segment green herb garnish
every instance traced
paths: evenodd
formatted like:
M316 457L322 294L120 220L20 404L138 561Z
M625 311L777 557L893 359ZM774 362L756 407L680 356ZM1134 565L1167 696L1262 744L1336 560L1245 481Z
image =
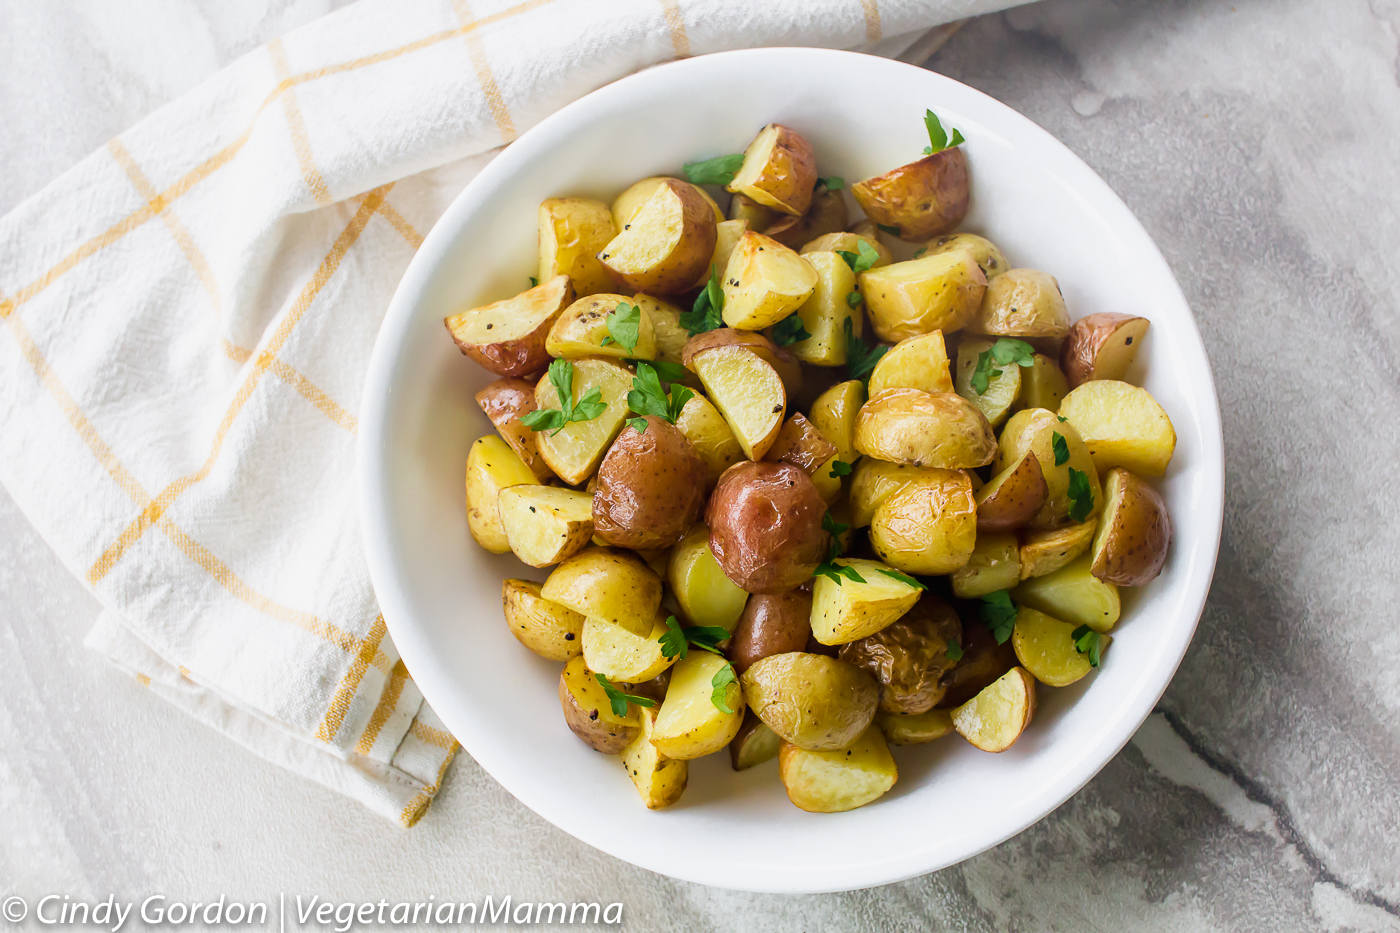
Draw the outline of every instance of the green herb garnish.
M731 636L727 630L719 626L690 626L682 627L674 615L669 615L666 620L668 629L659 640L663 657L683 659L688 655L689 646L693 645L704 650L719 654L718 644Z
M537 287L539 284L539 279L533 276L529 276L529 280L531 284L531 287Z
M980 353L970 383L973 391L982 396L987 392L991 379L1000 375L1002 366L1013 364L1028 368L1033 365L1034 348L1024 341L1004 337L998 339L991 348Z
M855 336L852 318L847 317L843 326L847 358L846 363L848 374L853 378L868 383L868 379L876 364L889 348L880 344L872 348Z
M608 406L601 399L601 389L596 386L589 389L577 402L573 401L572 385L574 372L572 363L565 359L556 359L549 365L548 376L558 395L561 408L538 409L521 417L522 424L534 431L551 431L555 435L571 422L592 420L602 414Z
M719 643L729 638L731 634L721 626L688 626L684 630L688 642L695 647L717 654L723 654L718 647Z
M846 296L846 300L849 307L854 308L860 305L863 300L863 297L859 291L852 291Z
M715 157L707 160L685 163L682 171L693 185L726 185L733 180L735 174L743 164L744 154L735 154Z
M1054 459L1054 465L1059 466L1063 465L1069 460L1069 453L1066 439L1058 432L1052 432L1052 448Z
M603 674L595 673L595 679L603 688L609 700L614 717L626 717L628 702L643 707L655 707L655 701L649 698L624 693L610 682Z
M1102 640L1100 634L1086 625L1081 625L1073 630L1071 634L1077 652L1088 655L1089 662L1093 668L1098 668L1101 662Z
M659 639L661 651L665 658L684 658L688 651L688 644L682 628L674 615L668 615L665 621L668 629Z
M617 343L629 351L635 351L639 338L641 311L639 305L621 302L609 313L605 319L608 335L603 338L600 345L605 346L611 343Z
M955 663L961 660L964 654L964 650L960 643L957 639L949 639L947 643L946 656Z
M925 155L932 155L961 144L966 141L958 129L952 128L951 137L945 130L938 117L930 110L926 110L925 122L931 145L923 150Z
M871 269L880 258L880 254L863 238L858 238L857 243L858 251L840 250L836 251L856 275L860 274Z
M678 321L692 336L717 329L723 326L722 312L724 304L724 296L719 273L716 265L712 264L711 276L705 287L697 297L691 311L682 312Z
M927 586L913 577L895 569L883 567L878 567L878 572L891 578L921 590L926 590Z
M801 318L797 314L793 314L783 319L773 326L771 336L774 342L780 346L786 346L812 338L811 334L807 331Z
M1068 493L1071 503L1069 514L1070 519L1075 522L1083 522L1093 510L1094 504L1094 498L1087 474L1071 467L1068 471L1069 475Z
M837 459L831 460L831 468L828 475L832 478L838 478L848 476L853 472L853 464Z
M1015 624L1017 610L1007 590L1001 590L981 597L980 615L983 622L988 628L998 644L1004 644L1010 636Z
M671 383L683 381L691 375L689 370L678 364L662 360L646 360L631 359L627 361L635 365L645 363L653 368L663 382Z
M842 585L842 576L859 583L866 583L865 579L852 567L845 565L840 565L828 560L817 567L814 572L814 577L824 576L830 579L838 585Z
M663 387L657 372L651 362L638 361L632 389L628 392L627 401L630 410L640 416L652 415L675 425L683 407L695 394L685 386L673 386L669 396ZM645 433L646 422L644 417L628 419L628 423L640 433Z
M927 251L927 247L921 247L912 254L912 258L917 259L923 256Z
M826 177L817 177L815 186L824 187L829 191L839 191L845 187L845 182L843 178L839 176L830 176Z
M726 663L723 668L714 675L711 682L713 687L711 701L715 708L726 714L732 714L736 711L727 705L727 687L737 681L737 675L731 663Z
M877 228L884 232L897 236L901 235L901 228L895 225L891 225L876 223Z

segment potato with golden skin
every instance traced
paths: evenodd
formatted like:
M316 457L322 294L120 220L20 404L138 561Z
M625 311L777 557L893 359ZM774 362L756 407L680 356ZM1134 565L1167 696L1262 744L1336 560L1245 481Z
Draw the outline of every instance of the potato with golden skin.
M847 498L851 507L851 524L858 528L868 526L872 520L875 512L887 499L911 483L927 481L936 483L951 480L961 472L928 467L917 467L869 458L863 458L855 465Z
M1069 393L1060 404L1059 415L1069 420L1084 441L1097 470L1104 473L1115 467L1122 467L1138 475L1159 476L1164 474L1174 454L1177 438L1171 420L1162 407L1147 390L1121 381L1101 379L1085 383Z
M1009 533L983 533L979 531L974 548L966 564L952 573L950 581L953 594L960 599L974 599L1016 586L1020 581L1019 547L1016 535Z
M670 552L666 577L683 615L691 625L716 626L730 632L734 631L751 596L727 577L719 565L709 547L709 529L698 522Z
M689 440L705 465L706 489L712 489L724 471L734 464L746 459L743 449L724 417L704 395L697 393L690 398L680 412L675 425Z
M869 540L877 556L891 566L911 574L938 575L952 573L965 565L971 557L976 542L976 506L969 477L964 471L950 470L938 479L912 482L885 500L875 511L870 525Z
M533 473L499 436L489 435L476 440L469 450L465 474L466 505L469 531L478 544L492 553L502 554L510 551L510 546L498 512L499 495L503 489L522 484L538 485L539 481Z
M800 216L806 213L811 203L817 177L815 155L807 140L789 127L774 123L764 127L745 150L743 163L726 188L733 194L742 195L783 214Z
M1031 269L1012 269L997 277L988 284L978 312L965 324L969 332L1010 337L1064 339L1070 332L1071 320L1057 279L1047 273Z
M729 745L732 770L742 771L777 757L783 741L770 728L755 716L752 710L747 710L744 720L734 738Z
M710 530L709 546L723 571L735 584L751 593L782 593L808 580L826 555L829 536L821 525L828 507L804 470L787 463L747 462L732 466L721 478L707 505L705 521Z
M856 424L855 447L862 455L897 463L951 469L970 469L991 463L997 456L997 438L982 412L960 396L950 392L931 393L915 389L889 389L872 396L860 410Z
M1087 447L1072 424L1043 409L1025 409L1013 415L1003 428L993 469L999 473L1023 457L1027 451L1035 454L1047 487L1047 496L1044 504L1030 524L1033 529L1055 528L1069 522L1073 503L1069 495L1072 469L1085 475L1092 500L1090 509L1085 518L1091 518L1102 510L1102 496L1098 474ZM1062 443L1062 462L1057 463L1056 447Z
M568 275L577 298L613 289L613 280L597 258L597 253L617 234L612 215L606 203L590 198L567 197L545 199L539 206L539 282L545 282L557 275Z
M520 485L501 490L497 506L498 514L512 552L524 563L537 568L556 564L583 549L594 535L594 524L590 498L587 493L566 487L535 485Z
M877 684L867 672L847 662L817 654L798 651L768 656L752 664L740 678L749 705L756 715L785 741L809 750L833 750L845 748L868 728L877 710L879 692Z
M589 420L569 422L560 431L537 431L536 439L542 458L563 481L571 485L581 485L591 477L630 414L626 398L633 385L633 373L617 361L591 358L570 361L574 404L595 387L599 389L600 399L606 406L601 414ZM537 383L534 395L539 409L562 409L558 390L547 373Z
M793 313L811 297L817 287L818 275L810 263L790 248L762 234L750 231L741 236L721 274L724 297L722 317L728 327L756 331L774 324Z
M801 217L787 216L767 227L763 233L795 251L817 237L844 231L848 221L848 211L845 199L839 191L831 191L819 184L813 193L810 207Z
M610 545L638 549L654 549L673 546L696 520L704 503L705 464L685 435L665 419L652 415L644 417L646 429L639 433L634 422L629 422L611 446L598 471L592 502L595 533Z
M737 672L741 675L760 659L774 655L805 650L811 635L810 619L813 599L810 592L794 589L784 593L768 594L757 594L750 596L733 634L728 654Z
M1031 721L1036 705L1035 679L1022 667L1013 667L1010 671L980 692L977 696L955 709L951 714L954 728L974 746L984 751L998 753L1009 749L1024 731Z
M724 220L717 225L716 242L710 264L706 266L694 285L696 289L704 288L713 276L722 277L735 250L743 236L750 230L747 220Z
M862 273L859 278L860 290L875 333L882 341L893 342L935 331L950 333L961 329L974 319L983 305L988 286L985 275L970 253L950 252L908 260L874 268Z
M793 313L802 323L802 327L809 336L790 345L789 350L798 360L815 366L830 367L844 365L847 358L846 321L851 321L852 334L859 338L863 329L863 315L849 304L848 297L856 288L855 274L843 258L835 252L817 251L802 254L802 258L816 272L816 284L811 294Z
M803 245L799 251L803 256L813 252L850 252L859 256L861 240L869 248L875 250L879 257L870 268L875 268L893 263L893 253L874 235L865 235L851 231L840 231L819 236Z
M581 633L582 653L585 663L591 671L605 675L611 682L620 684L645 683L653 680L671 667L675 659L666 657L662 651L660 639L669 630L664 609L656 613L650 632L645 635L636 635L620 626L597 619L586 619Z
M893 570L879 561L859 558L839 558L832 562L838 567L848 568L858 579L843 574L839 583L824 574L814 579L811 624L814 638L823 645L834 646L858 640L879 631L894 622L915 605L923 591L921 587L887 571Z
M494 381L476 393L475 400L501 437L542 484L555 478L554 472L543 459L540 454L535 432L521 421L522 416L536 410L535 383L525 379L507 378Z
M685 293L708 266L715 247L717 221L710 205L695 186L666 179L598 255L599 261L617 281L637 291L665 295Z
M868 218L881 227L892 228L895 235L908 242L922 242L955 229L966 215L970 201L970 184L966 156L961 147L952 147L853 185L852 194Z
M582 656L569 659L560 675L558 693L565 720L571 731L594 750L607 754L619 754L641 731L637 708L629 704L624 715L618 716L613 712L606 691L586 665Z
M1159 493L1142 479L1120 467L1109 471L1105 487L1106 508L1092 546L1092 574L1101 580L1119 585L1140 586L1147 584L1157 577L1165 563L1171 540L1171 524L1165 502Z
M991 353L997 341L965 337L959 344L956 355L956 373L955 384L957 393L978 407L993 427L999 426L1008 416L1021 395L1023 367L1015 363L992 366L985 391L979 392L973 383L982 354Z
M783 216L787 216L742 194L734 194L731 200L728 214L729 220L741 220L747 223L748 229L761 233Z
M1021 392L1016 407L1022 409L1040 408L1057 412L1062 400L1069 391L1068 381L1052 358L1036 352L1032 358L1032 365L1021 370Z
M954 390L954 383L950 373L950 363L943 334L939 330L927 334L905 338L880 357L870 376L868 390L871 396L888 389L911 388L929 392L950 392ZM963 352L959 349L959 359Z
M1001 250L989 240L979 235L965 232L945 235L932 239L926 246L927 254L934 255L950 252L959 251L970 253L984 273L988 281L1011 268Z
M744 694L737 680L729 682L720 693L720 699L731 712L727 712L714 702L714 681L729 664L724 658L706 651L693 650L671 668L671 681L659 710L651 742L664 755L672 759L687 760L704 756L724 748L736 735L743 721L746 705Z
M668 176L652 176L635 182L615 198L611 206L611 211L616 231L620 231L630 223L645 204L663 184L672 183L691 187L711 208L717 223L725 219L723 212L708 193L702 188L680 179Z
M910 611L877 633L840 647L839 658L869 673L880 686L879 710L892 713L921 713L933 708L942 698L947 689L942 682L944 675L956 665L949 653L950 643L962 641L962 623L953 608L936 596L926 593Z
M951 716L948 710L935 708L918 714L878 712L874 723L881 731L890 745L901 746L925 744L954 732Z
M1086 625L1102 634L1111 631L1121 615L1121 603L1117 585L1100 580L1092 574L1092 555L1085 553L1059 569L1021 582L1012 590L1011 597L1018 605L1030 607L1074 625Z
M760 332L725 327L694 335L686 343L682 350L681 360L683 365L694 370L694 358L707 350L730 347L746 349L756 354L777 373L788 396L793 395L804 382L804 375L801 363L792 353L774 343L771 339Z
M1136 316L1107 312L1099 312L1074 321L1060 352L1060 366L1071 389L1092 380L1121 380L1134 359L1150 324L1148 319Z
M848 463L854 463L858 455L854 447L855 429L860 409L867 397L864 386L860 380L848 380L831 387L818 396L809 409L809 417L813 424L836 448L838 457Z
M638 707L639 733L621 752L622 763L648 809L661 809L678 801L688 783L688 762L669 758L660 752L651 741L659 713L656 708Z
M660 577L639 557L627 551L596 547L590 547L557 565L540 590L543 597L586 616L619 625L638 636L645 636L651 632L661 600L662 586Z
M540 583L520 579L505 579L502 585L503 612L508 629L524 645L535 653L549 660L566 661L580 654L582 649L582 633L586 618L568 608L543 599Z
M550 329L556 319L576 298L568 276L558 275L514 297L457 313L443 320L461 353L497 375L507 377L526 377L542 371L551 361L545 343Z
M1088 550L1093 540L1098 524L1098 518L1092 518L1085 522L1050 529L1022 530L1019 557L1021 565L1021 580L1025 580L1053 573L1066 566Z
M1072 685L1094 670L1089 655L1078 651L1073 636L1077 626L1023 605L1018 611L1011 641L1021 665L1038 681L1049 686L1060 687ZM1100 651L1107 647L1112 637L1100 635Z
M869 804L885 794L897 781L898 769L880 729L872 725L846 749L833 751L810 751L785 742L779 750L779 774L790 801L799 808L809 812L843 812Z
M554 321L546 340L546 348L550 355L558 358L609 357L619 359L654 359L657 354L655 331L650 315L641 303L621 295L609 293L597 293L576 300ZM637 307L638 326L637 341L634 347L628 348L612 339L607 320L620 309L628 310Z

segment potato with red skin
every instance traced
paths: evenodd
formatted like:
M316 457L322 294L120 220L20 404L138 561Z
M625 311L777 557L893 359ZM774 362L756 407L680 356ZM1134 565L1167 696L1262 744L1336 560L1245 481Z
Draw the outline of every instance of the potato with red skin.
M936 596L925 594L909 612L877 633L840 647L839 658L872 674L880 686L879 708L888 713L914 714L926 712L940 701L946 691L944 676L956 666L949 654L950 642L961 642L963 625L952 607Z
M853 185L851 191L857 202L870 220L881 227L894 228L895 235L908 242L920 242L953 231L966 215L970 201L970 185L966 156L961 147L952 147Z
M1101 379L1120 380L1133 360L1149 327L1149 320L1141 317L1109 312L1098 312L1075 321L1071 324L1068 336L1061 348L1060 365L1071 389L1088 381Z
M811 634L810 618L812 603L812 592L796 589L783 593L753 595L748 599L727 653L737 673L742 674L754 663L765 657L782 653L806 651Z
M682 348L681 361L683 366L693 369L692 363L696 355L712 348L736 346L751 350L771 366L778 375L789 395L795 393L802 385L805 378L800 361L787 350L778 346L762 333L725 327L695 335Z
M827 553L829 536L821 524L828 507L806 472L790 463L748 462L734 465L722 475L708 503L705 521L710 530L709 546L722 570L735 584L751 593L770 594L787 592L810 578Z
M781 213L799 217L807 213L812 198L817 176L815 155L808 141L789 127L774 123L764 126L745 150L743 163L726 188L732 193L748 197L760 204Z
M630 422L614 441L599 468L593 498L594 534L609 544L636 549L666 548L676 543L696 520L704 503L705 464L691 443L676 427L658 416L645 416L646 430L640 433Z
M526 377L540 372L548 366L551 358L546 348L547 335L556 319L575 299L574 289L567 275L558 275L513 297L457 313L444 319L444 324L462 353L496 375L507 377Z
M1091 573L1100 580L1118 585L1139 586L1147 584L1158 576L1165 562L1171 541L1171 523L1164 499L1151 485L1123 468L1112 468L1104 482L1105 508L1093 543Z
M978 623L963 626L962 642L963 654L960 662L944 675L942 685L945 690L942 699L935 705L939 708L953 708L971 699L984 688L994 682L1018 663L1010 638L999 645L985 625Z
M820 433L802 413L793 413L780 429L776 439L763 458L768 461L792 463L811 475L837 454L837 448Z
M536 409L535 384L527 379L507 378L494 381L476 393L475 400L502 438L543 484L556 476L540 454L535 431L529 428L519 419Z
M995 476L975 494L977 506L977 530L979 534L1014 531L1027 524L1039 513L1048 495L1048 488L1035 453L1027 450L1020 459Z

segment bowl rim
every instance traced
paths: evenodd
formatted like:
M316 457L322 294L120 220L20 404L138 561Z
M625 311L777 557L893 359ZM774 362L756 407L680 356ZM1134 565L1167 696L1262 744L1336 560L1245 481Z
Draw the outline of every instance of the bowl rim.
M389 483L384 454L395 363L416 314L419 295L486 194L589 118L599 101L624 94L663 75L680 77L718 67L742 68L760 60L779 59L796 68L833 60L866 59L863 65L941 84L980 106L979 119L1012 126L1057 153L1063 168L1075 174L1076 193L1091 193L1098 212L1110 214L1115 228L1139 235L1142 261L1159 266L1172 290L1165 298L1187 310L1178 338L1205 363L1207 379L1194 390L1201 446L1202 504L1214 515L1178 572L1198 579L1194 589L1186 590L1180 604L1191 622L1176 627L1158 655L1158 683L1130 695L1114 717L1113 727L1080 762L1073 777L1057 781L1057 791L1029 796L1030 805L1009 809L996 831L948 857L925 847L853 868L824 868L796 877L786 872L736 874L654 853L642 859L638 849L605 844L572 827L561 811L520 796L498 773L505 757L477 742L471 721L446 722L461 745L507 791L548 822L593 847L650 871L704 884L758 892L813 893L852 890L897 882L959 863L1033 826L1081 789L1113 759L1151 713L1176 672L1199 623L1216 565L1223 521L1224 464L1221 416L1210 362L1193 315L1178 282L1154 241L1123 201L1098 174L1054 136L1014 109L967 85L921 67L858 52L785 46L719 52L656 65L609 83L552 113L507 146L462 189L430 230L402 276L380 326L371 356L361 403L360 430L356 445L357 501L369 573L388 631L427 703L447 694L432 647L415 625L392 566L386 488Z

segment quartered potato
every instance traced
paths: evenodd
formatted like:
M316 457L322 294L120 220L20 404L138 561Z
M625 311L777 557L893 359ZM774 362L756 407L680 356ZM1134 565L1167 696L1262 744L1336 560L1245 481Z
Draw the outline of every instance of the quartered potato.
M474 442L468 453L465 478L465 485L468 525L472 536L485 550L500 554L510 551L510 545L498 512L498 498L503 489L519 485L540 485L536 476L499 436L488 435Z
M977 406L994 427L1001 424L1006 418L1020 396L1022 387L1022 367L1014 363L997 366L990 377L986 392L978 393L971 383L981 354L992 350L995 341L970 338L962 341L957 349L956 380L956 392Z
M969 252L949 252L873 268L860 275L860 289L876 335L883 341L894 342L936 330L949 333L963 328L977 313L988 287L986 277Z
M952 147L883 174L854 184L851 190L857 202L869 219L884 228L896 228L891 232L907 242L920 242L955 230L966 214L970 201L970 187L966 156L961 147Z
M1171 539L1171 524L1164 500L1158 492L1143 480L1121 467L1109 471L1105 487L1106 507L1093 543L1091 572L1099 579L1119 585L1138 586L1147 584L1157 577L1165 562Z
M602 357L648 359L656 358L657 346L653 322L646 308L624 296L610 293L600 293L579 299L566 308L551 327L546 340L546 348L551 356L572 359L584 357ZM635 305L638 310L638 334L635 348L630 349L612 339L607 326L607 318L620 307L628 309Z
M962 644L963 654L958 663L944 678L945 693L937 708L952 709L970 700L1016 665L1017 660L1009 638L1003 644L998 644L988 628L980 623L964 626Z
M1048 488L1038 460L1034 452L1028 449L1021 457L998 472L975 494L977 505L977 525L979 533L1014 531L1029 523L1041 510L1048 495Z
M811 297L817 286L818 276L811 264L791 249L763 234L749 231L741 236L725 268L721 271L724 296L723 321L731 327L748 330L761 330L787 317Z
M828 536L821 523L828 508L807 473L789 463L745 462L730 468L721 478L707 505L705 521L709 529L709 546L724 573L738 586L751 593L781 593L806 582L827 554Z
M700 626L717 626L731 632L735 631L746 604L752 597L728 578L720 567L709 547L709 529L703 524L696 524L671 551L666 577L684 615L690 624Z
M650 414L644 418L645 431L638 432L635 421L626 426L613 443L598 470L591 500L593 522L597 536L610 545L639 549L657 549L673 546L698 518L705 499L705 463L683 433L665 419Z
M730 192L750 198L762 205L784 214L800 216L806 213L811 202L817 177L815 155L806 139L790 128L772 122L764 127L745 150L743 164L727 187Z
M925 594L909 612L877 633L841 646L838 658L868 672L879 684L879 710L892 713L921 713L933 708L945 695L944 676L956 663L950 654L950 643L961 642L963 625L950 605L930 594Z
M1083 523L1072 524L1059 528L1029 531L1022 534L1020 551L1021 579L1025 580L1055 572L1068 564L1089 549L1099 522L1095 517Z
M747 349L756 354L777 373L789 398L793 396L801 389L805 379L803 368L799 360L785 348L779 346L761 332L723 327L714 330L697 334L686 343L682 351L682 364L692 369L695 356L708 350L724 347L737 347Z
M1102 634L1110 631L1118 620L1121 610L1118 588L1115 584L1102 581L1092 574L1092 557L1085 553L1056 571L1027 579L1012 590L1012 598L1018 605L1027 606L1074 625L1086 625Z
M787 394L778 373L754 351L740 346L727 346L705 350L694 355L689 366L699 377L710 399L726 420L749 460L761 459L776 438L786 410Z
M1022 382L1021 395L1017 404L1019 408L1039 408L1056 412L1069 389L1066 377L1055 362L1045 355L1038 353L1032 357L1032 366L1022 370L1021 378Z
M773 730L756 717L750 708L738 732L729 745L732 770L742 771L777 757L782 741Z
M909 573L935 575L952 573L967 563L972 553L976 539L976 505L968 475L961 470L949 470L937 479L925 479L909 483L885 500L874 512L870 526L870 542L877 555L889 565Z
M1071 322L1058 282L1049 274L1034 269L1011 269L991 281L987 286L980 308L967 324L967 329L974 333L1023 338L1043 338L1062 339L1068 335Z
M621 752L622 763L648 809L661 809L678 801L688 782L688 762L669 758L661 753L651 741L659 713L656 708L638 708L639 731L637 735Z
M558 431L537 431L537 441L542 458L562 480L571 485L583 484L594 473L607 450L622 428L624 419L629 415L627 396L632 387L633 375L627 368L613 361L597 359L581 359L572 362L574 403L596 386L606 407L599 416L590 420L570 422ZM559 393L547 374L536 385L535 396L538 409L561 408Z
M836 447L838 458L848 463L854 463L858 455L854 446L856 424L860 409L866 400L866 392L860 380L849 380L833 386L821 394L810 407L809 416L814 426Z
M1009 419L1000 436L1000 449L992 469L998 473L1022 458L1028 450L1035 454L1047 486L1047 496L1044 504L1030 524L1037 529L1055 528L1070 520L1072 502L1069 493L1071 479L1070 470L1085 474L1093 504L1086 517L1097 515L1103 506L1098 474L1086 446L1072 424L1043 409L1028 409L1018 412ZM1063 440L1063 462L1056 464L1056 436Z
M631 301L639 306L651 320L655 342L655 359L681 365L682 350L691 335L680 323L680 309L665 301L640 293L633 296ZM692 380L686 383L698 387L698 381Z
M586 493L574 489L536 485L520 485L503 489L498 498L498 514L511 551L522 561L532 567L544 567L558 563L583 549L592 538L594 529L592 502Z
M576 297L568 276L559 274L516 296L452 315L444 322L454 341L463 354L495 374L508 377L524 377L540 372L549 364L550 356L546 349L546 339L553 322Z
M730 203L728 217L732 220L743 220L748 224L748 228L756 232L762 232L782 217L787 216L742 194L734 194Z
M877 713L875 723L890 745L901 746L924 744L954 732L950 711L936 708L920 713L892 713L881 711Z
M1150 324L1146 318L1101 311L1073 322L1067 338L1061 348L1060 363L1070 387L1077 387L1091 380L1121 380L1133 361Z
M652 631L661 599L662 581L640 558L626 551L592 547L584 550L555 567L542 587L542 597L593 619L599 619L622 627L639 636L646 636Z
M1035 707L1035 680L1024 668L1015 667L981 691L976 697L953 710L952 719L955 730L977 748L990 752L1001 752L1011 747L1031 720Z
M613 280L596 256L616 234L612 213L604 202L589 198L567 197L546 199L539 206L539 250L540 254L539 281L545 282L558 275L568 275L577 298L611 290L614 286Z
M897 767L879 728L872 726L846 749L835 751L808 751L786 742L779 751L780 775L789 798L797 807L810 812L842 812L863 806L883 796L896 782L898 775Z
M972 233L956 233L938 237L930 241L926 246L927 254L935 255L944 253L961 251L970 253L984 273L988 281L1008 270L1010 266L1001 250L988 239Z
M844 231L848 221L848 211L845 199L840 192L829 190L819 184L813 193L809 209L800 217L790 216L784 217L766 228L763 233L795 251L817 237Z
M666 178L598 255L600 262L616 280L637 291L666 295L687 292L707 267L714 252L717 222L711 205L694 185Z
M748 220L725 220L717 225L716 243L710 262L695 284L695 289L704 288L714 274L722 277L740 240L749 230Z
M581 632L582 655L589 670L603 675L615 683L640 683L652 680L673 665L675 659L668 659L662 654L660 639L668 630L664 611L658 611L647 635L637 635L618 625L592 618L586 620Z
M876 510L891 496L911 483L927 481L933 483L953 482L962 472L928 467L917 467L864 457L858 462L853 472L848 498L851 505L851 524L858 528L870 525Z
M769 656L752 664L741 677L745 697L753 713L785 741L807 750L834 750L846 748L868 728L875 714L880 693L875 681L868 673L847 662L822 655L797 651Z
M1069 393L1060 405L1059 415L1068 419L1081 436L1097 469L1103 474L1115 467L1122 467L1136 474L1156 477L1164 474L1175 451L1176 435L1169 417L1147 390L1122 382L1105 379L1085 383Z
M697 393L685 404L674 426L689 440L705 465L706 489L712 489L724 471L734 464L746 458L742 447L724 417L704 395Z
M879 254L879 259L874 262L873 268L890 264L894 260L891 251L873 234L868 236L851 231L843 231L829 233L814 239L802 246L800 253L805 256L814 252L833 252L844 251L860 255L860 241Z
M909 388L930 392L950 392L954 390L947 351L943 335L939 330L927 334L906 338L898 343L880 358L870 376L868 391L872 396L887 389Z
M620 231L633 220L642 207L654 194L661 185L671 183L692 187L695 191L711 208L717 223L725 219L723 212L704 189L679 179L667 176L652 176L634 183L617 196L610 207L616 230Z
M966 564L954 571L951 576L951 585L954 595L962 599L973 599L1016 586L1020 581L1019 545L1015 535L1008 533L979 533L976 539L976 543Z
M607 754L619 754L641 731L637 707L629 704L625 715L619 716L613 712L606 691L587 667L583 657L569 659L560 675L558 693L566 722L575 735L595 750Z
M1079 652L1072 635L1077 626L1023 605L1018 611L1011 641L1020 664L1038 681L1049 686L1061 687L1071 685L1086 676L1092 669L1088 654ZM1101 636L1100 646L1106 647L1109 636Z
M660 752L670 758L686 760L701 757L724 748L736 735L744 717L745 697L737 680L732 681L721 690L723 703L734 712L726 713L711 701L716 689L713 682L730 665L724 658L706 651L692 650L671 669L671 680L657 717L651 742Z
M915 389L888 389L872 396L860 410L856 425L855 448L863 455L896 463L951 469L970 469L991 463L997 456L997 438L982 412L962 397L950 392L927 392Z
M879 631L905 614L919 599L922 592L920 588L880 571L892 569L878 561L856 558L842 558L833 563L853 569L865 582L858 582L843 576L839 585L826 576L814 578L811 626L815 639L823 645L839 645L858 640Z
M756 594L749 597L740 617L727 653L737 672L742 675L756 662L769 656L804 651L811 636L810 618L813 599L810 592L794 589L780 594Z
M848 302L848 296L856 290L856 277L851 268L841 256L834 252L806 252L801 257L817 275L814 289L810 295L795 311L809 337L791 344L789 351L803 362L819 366L840 366L846 363L845 322L851 319L854 336L860 336L863 328L863 316Z
M475 394L476 402L501 437L542 484L554 478L554 473L540 455L535 432L521 421L521 417L536 409L535 386L532 381L516 378L495 380Z
M837 454L836 447L822 435L802 413L795 413L785 422L773 444L763 458L768 461L792 463L815 478L815 474Z
M541 584L521 579L505 579L502 586L503 613L509 630L524 645L537 654L550 660L566 661L580 654L582 649L582 634L585 621L583 616L561 605L546 600L541 594Z

